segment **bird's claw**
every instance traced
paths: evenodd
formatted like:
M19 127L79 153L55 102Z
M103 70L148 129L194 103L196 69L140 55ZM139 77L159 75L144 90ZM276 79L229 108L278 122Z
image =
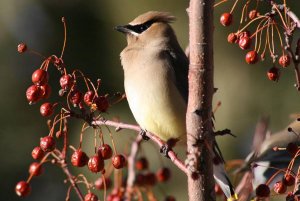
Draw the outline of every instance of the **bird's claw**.
M148 141L150 139L146 134L147 131L142 129L139 134L141 135L143 140Z
M168 156L168 152L171 150L168 144L163 145L160 149L160 153L164 156L168 158L171 158Z

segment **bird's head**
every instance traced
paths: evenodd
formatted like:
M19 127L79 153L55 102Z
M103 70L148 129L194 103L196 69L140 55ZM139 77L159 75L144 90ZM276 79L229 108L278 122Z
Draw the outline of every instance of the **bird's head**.
M116 30L125 34L127 38L128 45L137 44L135 43L141 44L145 44L160 40L171 39L175 36L173 30L169 24L175 20L175 17L166 12L150 11L137 17L127 25L117 26L115 28Z

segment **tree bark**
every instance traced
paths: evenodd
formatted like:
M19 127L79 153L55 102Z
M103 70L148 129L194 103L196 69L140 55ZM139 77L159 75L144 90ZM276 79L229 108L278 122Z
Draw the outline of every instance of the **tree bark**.
M189 36L190 52L189 56L190 60L189 71L189 98L186 118L187 134L187 159L186 164L189 171L188 178L188 183L189 201L206 201L215 200L214 187L213 167L212 158L209 149L212 148L213 141L212 108L212 100L214 92L213 75L213 10L214 0L190 0L190 5L188 9L189 19Z

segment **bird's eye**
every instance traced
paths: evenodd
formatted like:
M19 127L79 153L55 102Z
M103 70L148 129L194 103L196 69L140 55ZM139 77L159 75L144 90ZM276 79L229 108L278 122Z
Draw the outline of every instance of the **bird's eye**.
M153 21L148 21L150 22L147 22L143 24L132 26L132 27L131 29L135 32L140 34L141 33L148 29L153 23Z

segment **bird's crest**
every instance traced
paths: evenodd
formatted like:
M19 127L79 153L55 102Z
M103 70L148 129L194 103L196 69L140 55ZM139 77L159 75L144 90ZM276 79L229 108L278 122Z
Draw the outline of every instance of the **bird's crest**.
M133 21L128 24L133 25L135 25L142 24L149 21L158 22L170 23L176 20L176 18L169 13L168 12L150 11L148 12L143 14L134 19Z

